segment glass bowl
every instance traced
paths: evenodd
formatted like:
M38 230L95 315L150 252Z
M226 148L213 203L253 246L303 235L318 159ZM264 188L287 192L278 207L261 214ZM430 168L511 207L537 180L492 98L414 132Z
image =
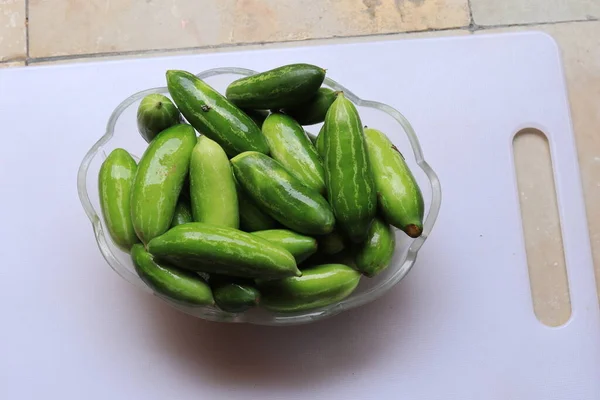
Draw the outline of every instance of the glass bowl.
M358 287L348 298L326 307L296 313L282 314L270 312L259 307L242 313L227 313L215 307L194 307L180 304L156 293L160 297L174 307L188 314L211 321L273 325L289 325L313 322L371 302L382 296L407 275L415 263L417 255L431 231L438 215L441 203L441 186L436 174L425 160L416 134L407 119L399 112L386 104L361 99L345 87L329 78L325 78L324 85L332 89L344 92L346 97L356 105L364 125L383 131L403 154L423 193L425 205L425 216L423 232L419 238L413 239L396 229L396 249L390 265L387 269L374 278L363 277ZM83 207L91 222L100 251L112 269L129 282L141 289L152 292L137 275L129 254L119 249L112 241L101 216L98 192L98 174L101 164L114 148L125 148L137 159L142 155L147 145L138 132L136 124L136 112L141 99L152 92L169 95L166 87L158 87L135 93L118 105L109 118L105 133L86 154L79 168L77 182L79 196ZM196 75L223 94L228 84L242 76L254 75L256 71L240 68L214 68ZM317 134L321 124L306 127L307 132Z

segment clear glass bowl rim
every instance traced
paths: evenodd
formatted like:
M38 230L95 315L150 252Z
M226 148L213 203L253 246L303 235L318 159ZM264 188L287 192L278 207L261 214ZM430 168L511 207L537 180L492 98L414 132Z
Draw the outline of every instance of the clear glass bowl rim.
M321 308L293 314L270 313L271 319L254 319L247 313L234 314L225 312L213 307L194 307L177 303L154 292L142 282L136 274L121 264L112 252L105 236L99 215L90 201L87 189L87 175L90 164L102 147L112 138L116 124L122 112L132 104L149 94L168 92L166 87L159 87L143 90L128 97L117 106L109 118L104 135L92 146L83 159L78 170L77 183L78 194L84 210L91 222L99 249L107 262L116 273L132 284L144 290L155 294L176 308L188 314L212 321L227 322L241 322L264 325L293 325L311 322L335 315L345 310L349 310L371 302L382 296L405 277L414 265L419 251L431 232L439 214L442 198L441 185L436 173L426 161L417 136L408 119L393 107L379 102L361 99L345 87L326 76L324 84L337 91L343 91L346 97L358 106L374 108L386 113L396 120L403 129L411 145L417 165L421 168L429 180L432 198L429 209L424 219L423 232L421 236L413 240L401 265L389 278L378 285L358 294L353 295L337 303ZM195 75L202 80L220 74L233 74L249 76L258 73L249 69L234 67L222 67L206 70Z

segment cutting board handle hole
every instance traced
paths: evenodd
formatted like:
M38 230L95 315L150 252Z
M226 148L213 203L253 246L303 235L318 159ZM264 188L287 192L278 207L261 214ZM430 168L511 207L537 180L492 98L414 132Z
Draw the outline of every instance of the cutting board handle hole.
M513 149L523 229L526 244L528 269L534 312L537 318L542 324L552 327L564 325L571 317L571 306L561 230L550 148L547 136L542 131L532 128L527 128L518 132L513 139Z

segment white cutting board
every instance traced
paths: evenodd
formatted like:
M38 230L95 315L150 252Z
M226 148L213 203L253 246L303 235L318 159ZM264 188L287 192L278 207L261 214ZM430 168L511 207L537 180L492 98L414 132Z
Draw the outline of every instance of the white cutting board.
M549 36L535 33L317 46L0 70L0 262L0 399L258 399L591 400L600 399L600 320L577 160L558 48ZM409 276L380 301L315 324L283 328L207 323L177 312L158 299L131 286L115 274L102 259L76 192L76 170L87 149L103 134L108 115L121 100L137 90L164 85L164 71L170 67L198 71L220 66L237 66L261 70L292 62L308 62L327 67L329 76L352 89L358 96L391 104L405 114L417 130L426 158L438 173L444 190L440 218ZM571 320L563 327L551 329L537 322L532 309L511 146L513 134L528 125L542 129L550 137L573 310Z

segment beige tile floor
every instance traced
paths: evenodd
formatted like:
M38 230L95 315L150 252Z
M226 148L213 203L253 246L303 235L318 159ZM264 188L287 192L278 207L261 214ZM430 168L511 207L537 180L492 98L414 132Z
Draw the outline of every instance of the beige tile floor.
M92 57L133 57L164 52L221 51L233 46L318 39L336 40L351 37L355 40L372 40L386 38L393 34L403 37L477 34L481 32L537 29L553 35L561 47L571 104L597 276L600 276L600 196L600 0L284 0L86 0L0 0L0 67L16 67L37 63L69 62ZM557 325L567 320L571 313L561 251L556 251L556 243L561 243L555 216L556 203L548 194L552 186L551 174L542 169L548 165L547 151L536 137L523 137L516 140L518 164L537 172L518 175L523 192L522 201L536 313L548 325Z
M0 0L0 62L5 61L9 62L16 60L21 60L25 59L27 54L26 25L26 9L24 0Z

